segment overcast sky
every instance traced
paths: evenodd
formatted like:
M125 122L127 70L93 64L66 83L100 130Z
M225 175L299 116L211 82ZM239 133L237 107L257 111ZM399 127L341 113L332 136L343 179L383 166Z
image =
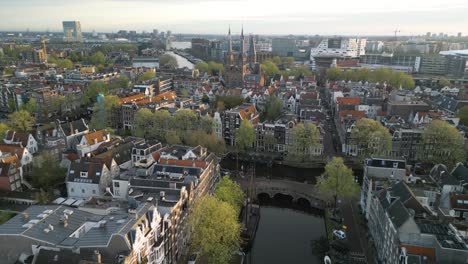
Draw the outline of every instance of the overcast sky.
M398 28L402 35L412 35L423 34L427 32L455 34L459 31L468 36L468 0L300 0L96 0L0 0L0 30L40 30L61 31L63 20L80 20L83 32L115 32L121 29L142 31L149 31L155 28L161 30L171 30L176 33L226 33L229 24L234 32L240 32L241 25L244 25L246 33L267 34L327 34L392 35L394 30Z

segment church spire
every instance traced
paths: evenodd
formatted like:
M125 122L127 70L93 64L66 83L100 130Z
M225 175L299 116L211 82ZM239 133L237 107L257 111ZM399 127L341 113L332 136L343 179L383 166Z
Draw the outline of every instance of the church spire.
M231 53L232 53L232 45L231 30L229 25L228 38L228 52Z
M242 24L242 28L240 38L240 52L242 56L245 52L244 41L244 37L243 26Z
M249 62L253 64L255 64L257 62L256 59L256 52L254 36L252 35L250 36L249 45Z

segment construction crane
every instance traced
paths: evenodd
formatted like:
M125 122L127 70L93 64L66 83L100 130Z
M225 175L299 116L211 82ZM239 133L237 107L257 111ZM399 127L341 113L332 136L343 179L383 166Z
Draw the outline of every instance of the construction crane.
M48 59L47 55L46 42L49 40L45 38L43 38L41 39L42 47L42 51L44 55L44 62L47 63L47 59Z
M392 32L394 33L395 41L397 41L397 33L401 32L398 28L394 30L396 31Z

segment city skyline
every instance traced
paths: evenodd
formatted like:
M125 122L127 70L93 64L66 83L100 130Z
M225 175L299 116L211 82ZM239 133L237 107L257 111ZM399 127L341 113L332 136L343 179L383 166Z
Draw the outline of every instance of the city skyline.
M81 22L83 32L115 32L122 29L127 30L150 31L154 28L161 30L171 30L178 33L225 34L230 23L233 33L239 33L242 23L247 33L266 34L297 34L350 35L354 34L365 35L392 35L395 29L400 29L400 35L421 35L427 32L455 35L460 32L467 36L468 20L466 14L468 7L463 0L448 0L442 4L436 0L420 1L410 1L396 0L389 3L376 2L368 0L344 1L337 1L333 3L319 3L302 0L289 1L287 6L284 2L260 0L255 1L237 0L215 1L211 0L197 1L191 0L157 1L142 0L132 1L126 0L82 1L79 6L70 1L47 0L39 2L27 0L1 1L3 7L0 11L0 31L24 31L28 29L32 31L61 31L62 21L76 20Z

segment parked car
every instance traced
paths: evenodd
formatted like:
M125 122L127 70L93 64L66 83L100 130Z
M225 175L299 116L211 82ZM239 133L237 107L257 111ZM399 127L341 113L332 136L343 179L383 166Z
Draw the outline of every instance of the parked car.
M342 230L333 230L333 233L332 231L333 236L334 236L339 239L346 239L346 233Z

